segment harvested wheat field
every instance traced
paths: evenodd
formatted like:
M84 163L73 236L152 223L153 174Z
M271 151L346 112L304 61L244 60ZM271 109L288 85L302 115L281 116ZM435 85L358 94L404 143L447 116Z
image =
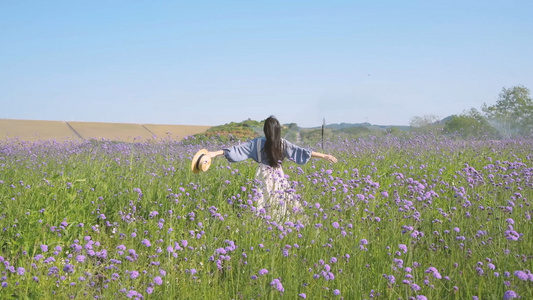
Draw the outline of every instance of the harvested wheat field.
M180 140L187 136L196 134L204 132L212 126L205 126L183 125L166 125L146 124L142 125L152 133L159 138L169 138L172 140Z
M123 141L132 142L135 140L146 140L152 138L152 136L149 131L144 128L140 124L120 123L111 123L89 122L68 122L78 134L86 139L90 138L93 139L119 140Z
M0 119L0 138L1 140L17 138L26 141L49 140L56 140L60 141L69 140L78 140L80 139L68 126L64 121L50 121L26 120Z
M104 139L109 140L130 142L144 140L159 140L163 139L180 140L189 135L201 133L211 127L209 126L179 125L167 125L118 123L82 122L46 121L24 120L2 119L0 122L0 139L4 140L16 138L23 141L54 140L62 141L67 140L87 140L94 139L99 140Z

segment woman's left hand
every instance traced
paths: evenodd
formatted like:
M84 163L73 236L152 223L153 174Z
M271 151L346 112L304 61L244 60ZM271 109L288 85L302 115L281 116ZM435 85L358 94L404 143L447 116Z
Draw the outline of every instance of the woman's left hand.
M336 163L337 163L338 159L337 161L337 158L331 155L325 155L325 159L329 161L329 162Z

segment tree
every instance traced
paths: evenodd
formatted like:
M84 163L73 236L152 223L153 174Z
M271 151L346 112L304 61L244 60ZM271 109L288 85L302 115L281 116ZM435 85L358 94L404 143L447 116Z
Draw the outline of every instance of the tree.
M462 137L489 138L494 138L499 136L497 130L492 127L484 116L477 110L477 109L473 108L459 115L453 115L450 120L445 123L443 131L449 134L456 134Z
M410 126L416 128L429 127L435 124L439 119L439 117L435 115L429 114L430 115L419 116L415 116L411 119Z
M440 127L439 117L435 115L429 114L428 115L418 116L413 117L411 120L410 125L413 130L419 132L424 133L428 133L436 129L441 128L443 127L441 125Z
M516 86L509 88L503 88L495 104L490 106L485 103L482 108L482 110L493 124L498 129L507 136L527 135L533 133L533 102L531 98L529 89L523 86Z

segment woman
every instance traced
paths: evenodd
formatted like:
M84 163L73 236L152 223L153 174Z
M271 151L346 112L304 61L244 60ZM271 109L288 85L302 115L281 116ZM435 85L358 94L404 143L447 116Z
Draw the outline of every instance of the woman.
M294 212L300 210L300 206L298 201L293 199L286 192L289 186L281 167L281 163L285 157L299 164L306 164L312 157L321 158L333 163L338 162L334 156L313 151L299 147L281 138L281 126L279 122L275 117L271 116L265 120L264 127L265 138L257 138L248 142L228 148L208 153L211 158L224 155L229 162L238 162L251 158L260 164L256 173L256 177L261 183L261 192L257 200L257 206L259 214L266 214L278 221L283 221L291 212L287 209L289 201Z

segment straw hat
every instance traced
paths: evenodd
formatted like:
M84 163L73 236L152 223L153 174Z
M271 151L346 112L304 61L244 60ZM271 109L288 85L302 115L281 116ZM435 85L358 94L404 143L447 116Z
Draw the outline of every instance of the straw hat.
M197 152L192 160L191 167L192 172L196 174L200 172L204 172L208 170L211 164L211 158L208 153L210 152L206 149L202 149Z

